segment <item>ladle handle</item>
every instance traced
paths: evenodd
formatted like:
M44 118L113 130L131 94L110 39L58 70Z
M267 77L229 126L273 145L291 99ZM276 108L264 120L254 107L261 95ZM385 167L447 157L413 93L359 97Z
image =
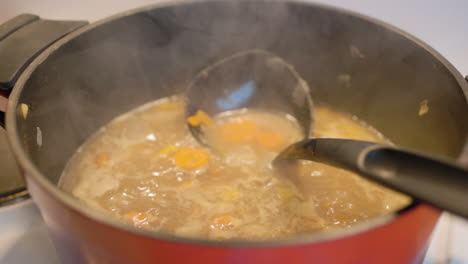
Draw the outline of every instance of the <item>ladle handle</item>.
M328 164L351 170L394 189L407 194L415 198L464 217L468 219L468 171L453 162L412 151L385 145L362 141L339 139L324 139L307 140L297 143L286 150L280 155L291 159L305 159Z

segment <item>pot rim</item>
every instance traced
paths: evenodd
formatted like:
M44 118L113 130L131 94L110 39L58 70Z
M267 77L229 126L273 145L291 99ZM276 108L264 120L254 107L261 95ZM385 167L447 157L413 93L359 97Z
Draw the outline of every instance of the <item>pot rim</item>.
M357 224L349 228L304 234L271 240L248 241L244 240L219 241L197 238L182 237L162 232L141 229L113 218L110 219L100 212L96 210L81 204L78 200L59 188L44 176L29 158L22 146L20 138L17 132L17 123L15 114L20 96L29 78L36 68L41 64L55 51L78 36L106 23L144 11L159 8L198 3L216 2L216 0L166 0L162 2L125 11L97 21L81 28L67 35L50 46L32 61L20 76L9 98L6 113L6 125L7 135L14 154L20 165L24 169L23 173L31 177L56 200L75 212L89 218L94 221L114 228L148 238L178 243L194 244L200 246L231 247L272 247L299 246L307 244L318 243L347 238L388 224L419 207L425 206L421 203L414 202L400 211L390 214L373 218L364 223ZM402 30L377 19L349 10L324 4L313 3L302 0L259 0L259 2L286 2L306 5L328 10L347 15L381 26L411 41L440 61L456 80L462 91L466 102L468 98L468 85L458 70L440 54L427 44L417 38ZM465 143L457 159L462 165L468 165L468 151L467 136Z

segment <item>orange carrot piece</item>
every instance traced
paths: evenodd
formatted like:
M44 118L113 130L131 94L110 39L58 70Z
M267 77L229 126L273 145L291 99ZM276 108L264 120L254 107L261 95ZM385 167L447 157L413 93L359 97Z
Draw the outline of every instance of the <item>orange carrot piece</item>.
M195 126L203 125L208 126L213 126L214 124L214 122L212 118L205 112L201 110L198 110L195 114L187 118L187 121L190 125Z
M232 216L228 214L224 214L222 215L217 216L214 218L214 222L216 225L227 226L232 225L232 220L233 222Z
M252 141L255 137L258 130L257 126L254 122L247 120L240 121L232 122L227 122L223 124L220 128L220 135L221 139L227 142L234 143L248 143Z
M284 144L284 140L282 136L279 134L275 132L271 131L264 131L262 132L257 134L256 138L256 142L260 145L268 149L273 150L277 150Z
M95 163L98 168L101 168L107 165L111 158L111 154L108 152L101 152L97 154L95 159Z
M176 165L183 168L188 169L190 170L199 168L207 164L210 158L208 153L204 150L200 148L192 148L186 147L188 148L183 148L178 151L175 155L174 157Z
M214 122L212 118L205 112L201 110L198 110L197 113L202 124L206 126L213 126L214 124Z
M134 224L139 225L137 224L142 224L148 220L148 215L144 212L131 211L124 215L124 216L126 219L131 220Z
M198 126L202 123L201 122L200 118L196 115L193 115L187 118L187 122L192 126Z

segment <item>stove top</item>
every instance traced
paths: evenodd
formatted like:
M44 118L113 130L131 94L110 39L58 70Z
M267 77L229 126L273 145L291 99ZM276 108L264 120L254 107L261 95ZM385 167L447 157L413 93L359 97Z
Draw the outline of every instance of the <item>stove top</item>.
M23 264L27 263L42 264L60 264L54 247L38 209L30 198L19 202L1 207L0 208L0 263L11 264Z

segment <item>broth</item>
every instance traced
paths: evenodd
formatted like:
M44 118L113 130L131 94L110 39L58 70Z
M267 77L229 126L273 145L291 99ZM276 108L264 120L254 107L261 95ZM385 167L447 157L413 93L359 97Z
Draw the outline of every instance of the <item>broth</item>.
M303 181L302 192L286 177L280 175L271 167L270 162L282 148L302 138L301 132L294 120L285 115L254 110L244 110L221 115L204 121L211 123L206 130L207 137L212 144L213 150L201 147L190 135L184 119L184 104L182 98L175 96L147 104L117 118L101 129L83 145L69 162L61 178L60 186L87 205L103 211L111 217L115 217L139 227L184 236L213 239L269 239L301 233L347 227L370 218L394 212L409 204L410 198L371 182L347 171L308 161L300 162L297 172ZM387 142L383 136L354 117L318 106L315 111L314 137L327 137L350 138L372 141Z

